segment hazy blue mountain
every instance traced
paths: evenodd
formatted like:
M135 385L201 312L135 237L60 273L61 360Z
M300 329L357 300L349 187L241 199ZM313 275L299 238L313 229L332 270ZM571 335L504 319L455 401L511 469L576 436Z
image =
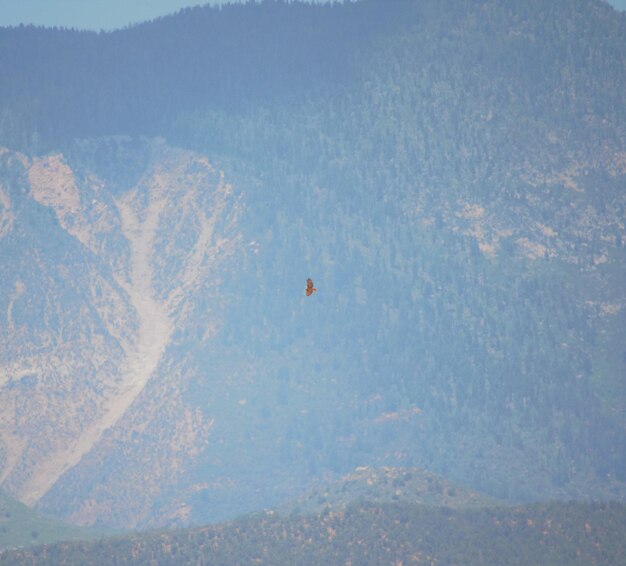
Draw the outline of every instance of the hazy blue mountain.
M102 34L26 27L0 29L0 84L0 266L0 486L19 500L79 524L136 527L197 524L276 506L360 466L423 469L506 502L570 499L624 501L626 494L626 18L600 0L530 0L521 4L495 0L365 0L331 5L270 2L194 9L125 30ZM305 297L306 278L312 276L318 291Z

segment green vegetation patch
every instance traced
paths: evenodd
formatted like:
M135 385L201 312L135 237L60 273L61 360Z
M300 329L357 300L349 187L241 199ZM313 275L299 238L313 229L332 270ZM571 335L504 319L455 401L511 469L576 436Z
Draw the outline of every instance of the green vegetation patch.
M91 540L102 537L105 532L86 528L77 527L52 518L44 517L18 501L0 492L0 548L25 547L50 543L67 540Z

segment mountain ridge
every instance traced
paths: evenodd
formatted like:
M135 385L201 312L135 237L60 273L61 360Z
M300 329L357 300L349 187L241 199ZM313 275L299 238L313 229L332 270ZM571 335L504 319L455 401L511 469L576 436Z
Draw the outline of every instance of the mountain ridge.
M360 466L351 472L333 481L328 481L312 489L294 501L288 502L273 511L285 515L308 515L341 511L356 504L380 505L394 503L409 503L434 507L442 506L454 509L470 509L484 507L504 506L505 503L455 484L419 468L397 468L392 467L374 468Z

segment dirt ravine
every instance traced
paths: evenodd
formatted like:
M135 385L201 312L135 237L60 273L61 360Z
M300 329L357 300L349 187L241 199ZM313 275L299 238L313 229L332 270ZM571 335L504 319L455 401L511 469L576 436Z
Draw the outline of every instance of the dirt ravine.
M139 395L157 368L171 337L174 325L168 314L167 302L157 300L153 285L152 259L160 215L165 205L165 199L151 201L140 214L135 208L130 194L116 203L120 214L122 232L128 241L130 249L130 263L128 277L118 274L118 281L125 290L135 311L138 324L135 339L123 344L127 356L121 368L119 385L114 393L103 399L98 416L65 451L59 452L40 464L29 480L21 489L20 500L29 505L33 505L46 494L64 473L79 463L83 456L89 452L100 439L105 431L115 425Z

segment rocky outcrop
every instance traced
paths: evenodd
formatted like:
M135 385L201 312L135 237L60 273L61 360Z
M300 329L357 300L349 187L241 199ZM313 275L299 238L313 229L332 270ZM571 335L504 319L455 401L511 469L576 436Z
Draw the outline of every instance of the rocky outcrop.
M19 265L30 272L10 271L2 283L8 290L0 323L3 345L0 355L0 474L1 486L29 505L36 504L69 472L78 473L87 455L109 450L105 436L132 438L140 430L160 422L160 403L139 400L150 380L159 381L167 371L168 387L176 390L177 382L186 376L170 371L174 362L168 354L175 332L184 332L185 321L196 308L197 297L216 284L227 259L237 254L241 242L237 230L238 204L231 188L204 157L170 148L159 142L140 142L149 145L150 158L140 179L121 191L108 191L107 182L87 169L77 173L62 154L32 159L5 151L4 166L13 169L18 180L12 190L21 194L19 210L14 212L9 190L0 190L0 216L4 237L25 238ZM177 424L172 432L176 446L167 446L141 463L151 469L170 469L150 483L149 496L157 496L161 486L174 480L170 467L179 467L187 454L201 449L211 428L211 420L189 410L172 393L161 389L156 398L168 398L177 409ZM94 495L88 493L71 515L77 523L90 523L107 513L101 509L94 514ZM46 216L47 224L28 232L19 228L31 221L34 213ZM63 239L63 257L51 257L45 247L55 239ZM216 328L215 321L207 320L207 329ZM131 511L126 522L138 522ZM202 339L210 339L213 331L207 330Z

